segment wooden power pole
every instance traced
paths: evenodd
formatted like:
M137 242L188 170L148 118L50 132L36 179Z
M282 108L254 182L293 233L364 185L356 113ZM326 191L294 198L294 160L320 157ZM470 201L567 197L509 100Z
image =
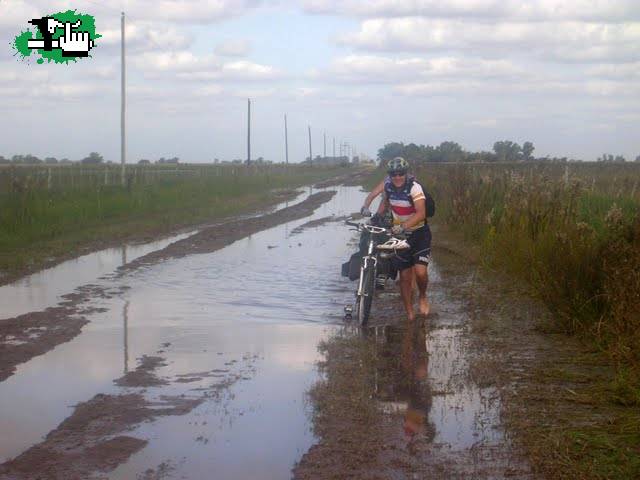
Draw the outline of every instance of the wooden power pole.
M311 165L313 161L312 152L311 133L311 129L309 125L308 127L309 146L309 151L310 163Z
M323 156L326 160L326 132L323 132Z
M251 131L251 102L249 98L248 100L248 110L247 129L248 127L247 134L247 164L248 166L251 162L251 137L250 139Z
M285 152L286 164L290 163L288 161L289 158L288 153L288 139L287 120L287 116L285 113L284 117L285 137Z
M125 62L125 13L121 11L121 185L125 186L125 174L126 152L126 126L125 122L126 96L126 86L125 79L126 81Z

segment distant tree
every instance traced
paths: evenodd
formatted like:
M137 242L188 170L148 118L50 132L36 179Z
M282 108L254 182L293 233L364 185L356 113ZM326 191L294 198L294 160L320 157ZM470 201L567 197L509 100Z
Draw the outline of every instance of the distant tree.
M393 142L387 144L382 148L378 152L378 158L382 161L387 161L395 157L404 155L404 143Z
M24 156L22 155L13 155L11 159L11 162L15 164L19 164L24 163Z
M89 155L81 160L81 163L86 164L99 164L103 163L104 159L98 152L91 152Z
M459 162L463 161L464 157L464 151L462 147L457 143L452 141L446 141L441 143L438 149L440 153L442 161L447 162Z
M39 164L43 161L36 156L29 154L28 154L24 156L23 163L32 165L35 164Z
M11 161L3 156L0 156L0 164L10 164L11 162Z
M638 155L637 157L636 155L635 162L640 162L640 155Z
M59 163L62 164L69 164L73 162L67 158L63 158L59 160Z
M46 157L44 160L45 163L48 164L57 164L58 162L58 160L54 157Z
M139 166L140 165L147 165L151 164L151 161L147 159L142 159L138 161Z
M522 149L518 144L511 141L499 141L494 143L493 149L497 156L499 161L513 162L521 159Z
M532 142L528 141L523 144L522 149L522 153L525 161L528 161L532 159L532 154L535 149L535 148Z

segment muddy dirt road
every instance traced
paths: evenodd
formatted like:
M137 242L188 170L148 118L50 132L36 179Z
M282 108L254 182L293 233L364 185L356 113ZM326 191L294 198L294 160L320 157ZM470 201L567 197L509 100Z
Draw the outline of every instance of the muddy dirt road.
M337 187L298 219L270 227L266 224L217 247L207 248L212 237L199 233L144 246L99 252L0 289L1 318L19 317L51 308L76 308L84 321L79 335L16 366L16 372L0 383L0 431L12 434L0 436L0 479L66 478L139 479L338 478L433 478L471 475L475 478L529 478L528 467L515 455L500 425L500 404L493 388L471 380L466 332L467 311L450 291L470 278L462 266L437 257L431 269L434 313L427 324L408 332L402 326L399 296L391 283L381 295L366 338L342 319L343 306L353 300L353 284L339 276L340 264L354 251L354 238L341 219L359 209L365 194L357 187ZM43 333L38 329L4 338L10 345L22 345ZM303 202L311 192L306 192L295 202Z

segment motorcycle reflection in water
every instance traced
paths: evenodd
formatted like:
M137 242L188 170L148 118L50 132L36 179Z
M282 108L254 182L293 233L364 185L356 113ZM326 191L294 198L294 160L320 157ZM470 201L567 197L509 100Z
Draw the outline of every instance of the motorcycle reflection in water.
M426 347L426 326L424 319L402 325L390 325L374 327L365 330L365 334L376 341L375 382L374 395L385 412L392 415L402 415L402 428L410 449L417 441L432 442L435 436L435 428L429 421L429 414L432 403L432 397L428 379L428 353Z

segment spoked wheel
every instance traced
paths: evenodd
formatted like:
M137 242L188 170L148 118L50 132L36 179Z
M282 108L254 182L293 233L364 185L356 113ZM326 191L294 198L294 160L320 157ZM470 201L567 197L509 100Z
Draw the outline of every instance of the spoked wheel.
M363 271L362 295L357 300L357 306L358 310L357 315L359 324L362 326L366 326L368 322L375 290L375 269L373 266L369 266Z

